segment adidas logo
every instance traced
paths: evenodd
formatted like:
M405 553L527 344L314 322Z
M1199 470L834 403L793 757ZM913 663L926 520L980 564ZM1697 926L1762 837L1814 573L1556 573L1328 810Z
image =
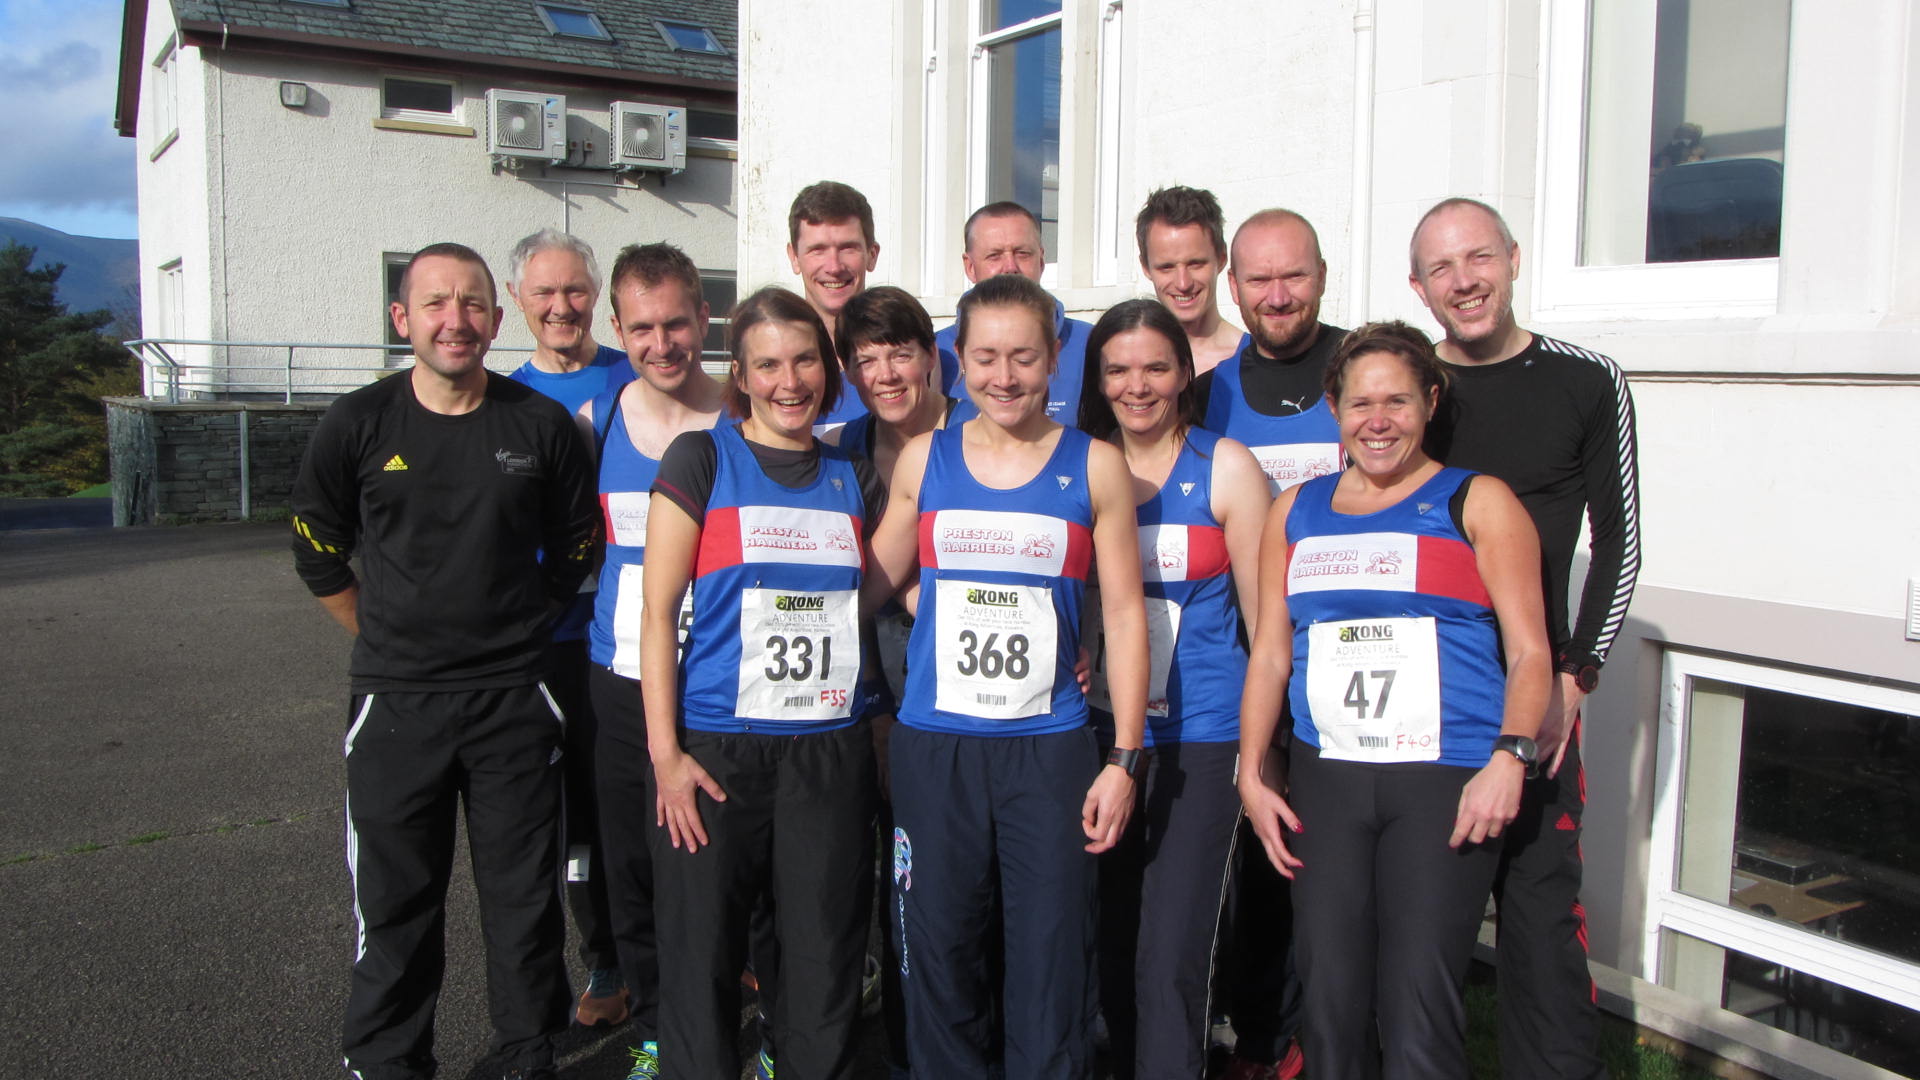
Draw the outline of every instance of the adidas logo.
M408 467L400 455L395 454L387 461L383 467L383 471L390 472L407 471Z
M1072 482L1072 477L1064 475L1056 475L1056 479L1061 490L1067 489Z
M1192 490L1195 486L1195 482L1181 482L1179 485L1183 496L1190 495Z
M1563 812L1555 826L1556 830L1561 831L1576 831L1579 827L1577 823L1572 819L1569 813Z

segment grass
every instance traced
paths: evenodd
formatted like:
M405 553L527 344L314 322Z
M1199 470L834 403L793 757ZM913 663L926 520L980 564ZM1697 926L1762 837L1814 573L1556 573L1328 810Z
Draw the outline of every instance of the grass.
M1603 1013L1599 1050L1608 1075L1615 1080L1712 1080L1712 1074L1645 1042L1635 1026ZM1500 1060L1497 1042L1496 999L1491 970L1477 963L1470 974L1466 994L1467 1020L1467 1053L1472 1077L1499 1077Z
M168 838L169 834L163 831L156 831L138 835L129 839L126 844L133 845L148 844Z
M100 498L111 497L113 488L111 482L97 484L73 493L68 497L75 498Z

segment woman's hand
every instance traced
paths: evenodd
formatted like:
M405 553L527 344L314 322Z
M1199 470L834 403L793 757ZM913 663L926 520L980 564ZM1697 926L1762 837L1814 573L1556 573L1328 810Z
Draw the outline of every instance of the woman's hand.
M1458 848L1464 843L1478 844L1500 836L1505 827L1517 816L1526 767L1516 756L1497 750L1488 763L1463 788L1453 831L1448 843L1450 848Z
M1295 870L1304 866L1303 862L1292 854L1286 843L1286 832L1303 832L1300 821L1282 796L1251 770L1243 770L1238 786L1245 811L1275 870L1290 881L1295 877Z
M710 841L697 808L696 790L703 791L716 802L725 802L727 797L715 780L689 753L677 751L665 755L655 754L653 765L656 783L656 824L668 828L673 848L684 847L691 854Z

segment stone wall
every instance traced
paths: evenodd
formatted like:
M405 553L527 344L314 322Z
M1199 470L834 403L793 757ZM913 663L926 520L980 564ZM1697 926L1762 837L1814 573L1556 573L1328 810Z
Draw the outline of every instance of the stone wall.
M326 404L231 402L169 404L138 398L106 398L115 526L255 519L284 514L301 458ZM242 457L248 477L247 501L241 499Z

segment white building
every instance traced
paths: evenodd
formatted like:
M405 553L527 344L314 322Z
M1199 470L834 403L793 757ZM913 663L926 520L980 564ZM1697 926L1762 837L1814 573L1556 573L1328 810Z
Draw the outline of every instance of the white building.
M1467 194L1502 208L1524 249L1518 303L1524 325L1613 355L1629 373L1638 407L1644 568L1628 624L1588 710L1587 904L1593 954L1610 994L1761 1049L1781 1074L1871 1075L1864 1061L1920 1074L1920 644L1912 580L1920 576L1920 470L1912 437L1920 416L1920 56L1920 3L1904 0L1334 0L846 0L834 5L831 43L819 38L820 5L741 0L741 282L792 281L784 254L787 201L814 179L844 179L873 201L882 253L874 280L901 284L947 315L962 287L958 232L968 211L994 198L1021 198L1048 219L1049 283L1070 309L1088 314L1147 291L1133 247L1132 217L1150 189L1178 182L1216 191L1231 223L1266 205L1296 208L1318 225L1331 270L1326 317L1341 324L1398 316L1436 329L1405 283L1410 226L1437 199ZM1654 154L1678 134L1693 152L1655 177Z
M605 271L623 244L667 240L685 249L711 280L713 305L723 312L734 298L735 6L722 0L680 0L668 6L585 0L126 0L116 126L137 141L144 335L202 341L397 344L386 307L406 256L431 242L458 241L476 248L503 277L512 244L544 226L570 231L595 245ZM614 169L610 106L614 101L669 105L684 140L684 161L655 158L650 145L627 145L636 167ZM168 352L186 363L230 365L231 390L274 379L289 350L173 347ZM296 365L363 368L407 360L396 351L295 350ZM498 345L531 347L531 338L502 291L509 313ZM309 371L302 385L357 385L366 373ZM488 101L494 90L523 91L518 105ZM510 369L525 356L501 351L492 366Z

